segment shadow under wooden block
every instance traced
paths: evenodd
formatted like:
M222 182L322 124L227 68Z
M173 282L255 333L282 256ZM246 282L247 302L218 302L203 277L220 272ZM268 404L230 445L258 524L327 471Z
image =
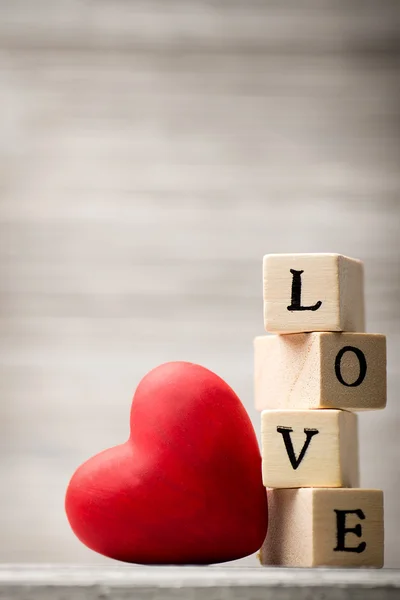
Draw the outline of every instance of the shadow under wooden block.
M361 567L383 567L384 556L383 492L379 490L359 489L323 489L303 488L297 489L268 490L269 520L268 534L260 552L260 560L263 565L276 565L298 567L326 566Z
M316 331L356 331L363 332L365 327L364 300L363 265L361 261L336 254L271 254L264 256L263 264L264 302L264 324L266 331L274 333L290 333Z
M357 487L359 483L358 439L357 416L351 412L336 410L267 411L262 412L261 420L262 434L262 473L264 485L269 488L332 487Z
M281 336L275 335L258 336L254 341L255 375L255 405L258 410L277 408L302 408L306 409L323 408L338 408L357 411L362 410L383 409L386 405L386 337L380 334L352 333L326 333L317 332Z

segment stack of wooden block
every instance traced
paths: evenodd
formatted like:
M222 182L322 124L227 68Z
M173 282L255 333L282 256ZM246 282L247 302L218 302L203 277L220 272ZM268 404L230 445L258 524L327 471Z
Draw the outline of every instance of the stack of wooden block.
M255 400L257 409L262 410L262 461L263 481L268 490L270 522L268 534L260 554L262 564L292 566L383 566L383 491L359 488L358 429L355 411L381 409L386 406L386 340L384 335L364 333L363 265L360 261L334 254L265 255L263 265L264 287L264 321L266 331L276 334L255 338Z

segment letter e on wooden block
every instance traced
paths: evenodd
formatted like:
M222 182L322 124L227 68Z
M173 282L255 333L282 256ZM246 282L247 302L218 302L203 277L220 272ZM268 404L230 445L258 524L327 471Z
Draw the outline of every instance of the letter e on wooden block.
M357 487L359 483L358 438L357 416L351 412L336 410L285 410L267 410L262 412L262 473L264 485L269 488L332 487Z
M383 494L381 490L357 489L344 489L302 488L300 489L280 489L268 490L269 524L268 533L260 552L260 560L263 565L275 565L291 567L309 567L326 566L349 567L382 567L384 560Z
M266 331L279 334L315 331L354 331L363 332L365 327L364 303L363 266L361 261L336 254L272 254L264 256L263 264L264 300L264 323Z
M254 342L255 358L255 404L257 409L290 409L337 408L354 411L372 409L383 409L386 405L386 339L384 335L359 333L323 333L317 332L281 336L275 335L268 335L257 337Z

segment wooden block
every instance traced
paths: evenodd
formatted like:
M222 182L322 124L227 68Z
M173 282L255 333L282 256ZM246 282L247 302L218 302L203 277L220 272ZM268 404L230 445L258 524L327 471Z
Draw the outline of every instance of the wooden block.
M385 335L357 333L321 333L317 332L281 336L269 335L257 337L254 342L255 356L255 405L258 410L269 409L291 409L338 408L357 411L370 409L383 409L386 405L386 340Z
M274 333L290 333L316 331L354 331L363 332L365 327L364 315L363 266L361 261L336 254L271 254L264 256L263 264L264 296L264 323L266 331Z
M308 410L292 411L267 410L262 412L261 418L262 430L262 473L264 486L271 488L321 487L357 487L359 483L358 439L357 416L351 412L336 410Z
M333 566L352 567L383 567L384 556L383 492L379 490L337 488L339 489L303 488L299 489L282 489L268 490L269 524L267 536L260 552L260 560L263 565L277 565L295 567Z

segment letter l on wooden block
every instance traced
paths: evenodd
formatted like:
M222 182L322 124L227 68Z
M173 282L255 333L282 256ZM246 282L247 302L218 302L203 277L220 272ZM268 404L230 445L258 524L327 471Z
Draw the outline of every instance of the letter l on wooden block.
M364 310L363 265L361 261L336 254L271 254L264 256L263 264L264 298L264 323L266 331L274 333L291 333L313 331L364 331Z
M301 276L304 271L297 271L293 269L289 269L293 276L292 287L292 300L291 305L286 308L290 311L304 311L308 310L313 311L317 310L321 307L322 303L321 301L316 302L313 306L301 306Z

